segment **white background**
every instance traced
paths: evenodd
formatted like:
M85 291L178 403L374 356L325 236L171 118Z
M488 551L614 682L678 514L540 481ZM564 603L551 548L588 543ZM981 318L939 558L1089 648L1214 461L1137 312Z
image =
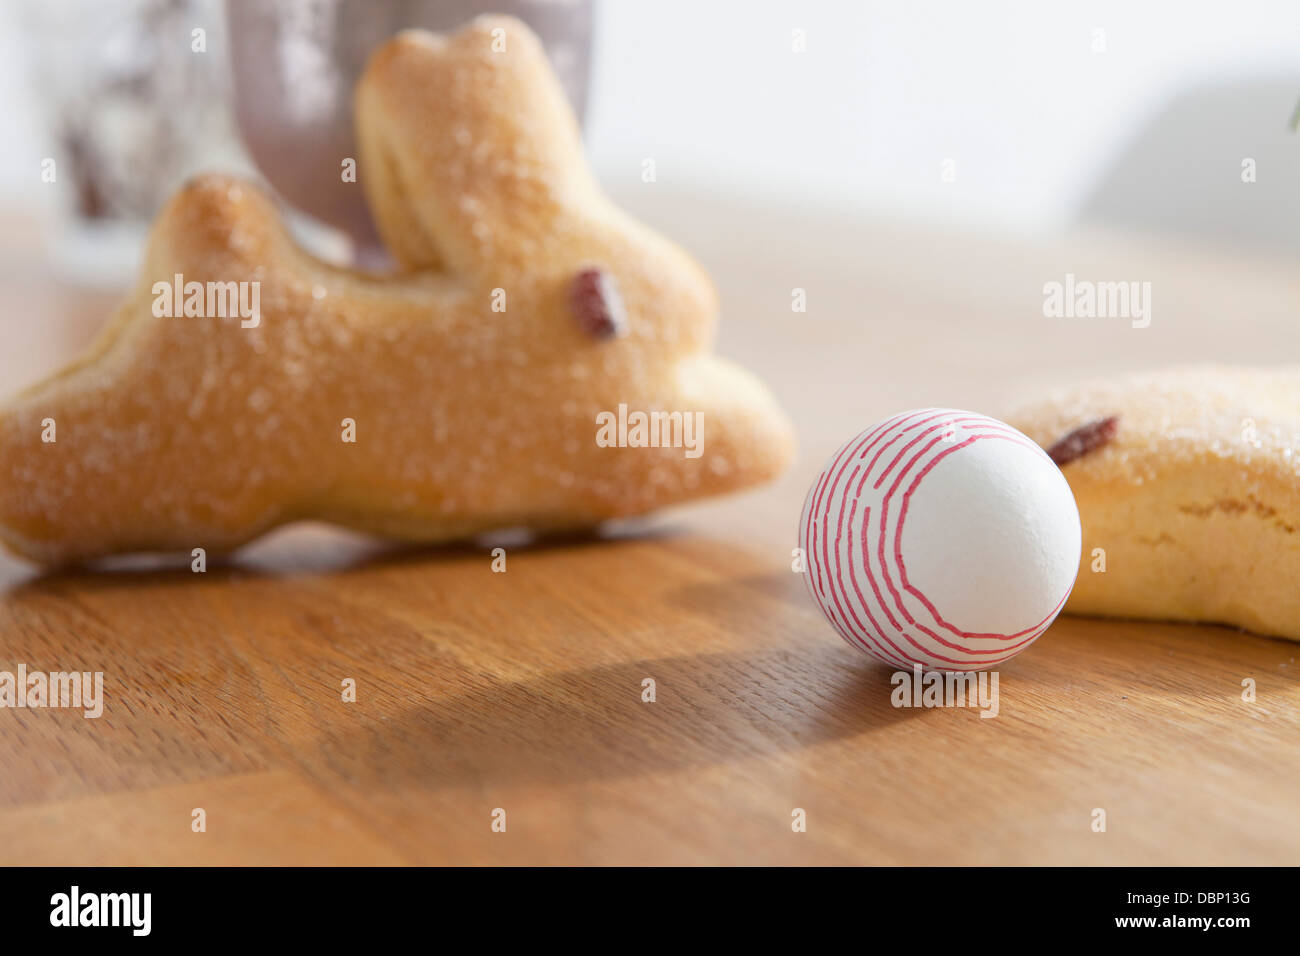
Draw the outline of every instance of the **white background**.
M610 170L654 156L660 181L687 180L722 189L756 191L795 201L824 202L973 222L1016 231L1051 229L1073 221L1108 170L1179 98L1203 125L1179 123L1150 159L1165 189L1182 193L1178 180L1208 151L1222 155L1222 182L1240 194L1240 159L1257 153L1259 185L1274 186L1300 178L1300 146L1285 126L1300 94L1300 3L1290 0L1092 0L1086 3L1015 0L887 2L701 2L662 0L652 3L603 3L600 11L590 139L598 167ZM807 53L789 53L794 28L806 30ZM1240 91L1212 109L1198 104L1221 91ZM955 182L944 184L939 174L944 159L954 160ZM1106 53L1091 50L1097 29L1104 30Z

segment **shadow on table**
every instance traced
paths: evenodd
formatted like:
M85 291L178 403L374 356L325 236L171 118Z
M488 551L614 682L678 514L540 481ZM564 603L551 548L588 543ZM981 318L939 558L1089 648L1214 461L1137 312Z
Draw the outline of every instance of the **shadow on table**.
M189 587L254 579L289 579L336 576L351 572L423 564L432 565L489 558L495 547L507 548L510 554L601 547L628 540L651 541L671 538L682 532L668 525L626 525L533 535L514 530L482 535L472 540L430 545L396 542L330 526L304 522L284 526L232 553L205 555L203 574L197 573L188 554L149 554L114 557L93 562L46 569L19 564L16 560L0 554L0 601L8 593L55 593L75 589L115 589L134 586L176 586Z
M890 707L890 670L834 644L819 644L798 653L779 649L647 659L549 675L511 683L478 678L459 695L402 709L379 723L321 735L314 760L345 779L433 789L479 784L501 786L528 783L562 784L730 763L779 752L798 751L828 741L856 737L917 716L921 712ZM642 699L650 688L653 680L654 702Z

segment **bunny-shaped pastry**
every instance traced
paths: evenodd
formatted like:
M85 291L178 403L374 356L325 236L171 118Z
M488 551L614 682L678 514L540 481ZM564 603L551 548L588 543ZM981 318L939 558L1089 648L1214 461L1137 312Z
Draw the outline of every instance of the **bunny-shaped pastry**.
M574 120L535 36L513 18L480 18L450 38L410 31L377 50L357 88L358 174L387 245L407 271L380 278L326 265L296 247L267 198L254 185L208 175L186 185L157 217L137 287L84 358L0 407L0 539L33 561L59 562L134 551L227 551L284 522L311 518L405 539L436 542L519 525L541 530L584 526L758 483L780 473L793 452L792 429L762 384L741 369L707 354L718 305L708 279L680 249L618 211L600 192L585 165Z

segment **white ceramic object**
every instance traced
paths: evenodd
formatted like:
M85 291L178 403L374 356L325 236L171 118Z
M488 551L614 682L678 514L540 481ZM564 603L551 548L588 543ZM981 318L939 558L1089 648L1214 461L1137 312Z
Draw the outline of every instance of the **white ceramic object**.
M1075 501L1063 474L1040 447L1004 422L968 411L932 408L900 413L864 431L837 450L809 490L800 523L800 545L805 556L807 585L816 603L846 642L896 667L969 672L995 667L1023 650L1045 631L1065 604L1080 565L1081 529Z

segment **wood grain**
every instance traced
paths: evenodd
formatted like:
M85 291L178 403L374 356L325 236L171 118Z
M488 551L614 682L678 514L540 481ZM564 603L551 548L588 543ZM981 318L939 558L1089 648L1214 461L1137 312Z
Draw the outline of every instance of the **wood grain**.
M967 406L992 414L1049 383L1100 371L1199 359L1271 363L1296 352L1297 277L1288 263L1093 235L1030 244L661 194L645 189L620 198L694 251L717 278L725 310L721 349L763 373L795 416L803 448L798 467L778 484L746 496L693 507L594 537L507 545L507 572L492 573L489 541L438 550L397 549L321 527L287 528L201 575L182 565L43 575L8 558L0 562L0 668L103 670L108 703L98 721L64 710L0 710L0 863L688 863L1299 863L1300 681L1295 644L1216 628L1066 618L1001 671L999 717L982 720L974 709L893 709L889 670L843 645L811 604L789 562L805 487L837 443L884 414L919 405ZM0 272L6 390L38 376L90 335L106 297L60 290L36 266L16 267ZM1065 275L1152 281L1155 311L1148 330L1109 320L1054 322L1042 317L1042 284ZM792 288L807 289L808 313L790 312ZM1091 831L1093 808L1107 810L1107 833ZM207 832L190 832L193 808L206 810ZM807 833L791 832L794 807L807 811ZM357 681L357 702L341 701L342 679ZM507 832L491 832L493 809L506 809ZM645 677L656 681L657 701L641 702ZM1257 681L1257 700L1243 702L1241 681Z

